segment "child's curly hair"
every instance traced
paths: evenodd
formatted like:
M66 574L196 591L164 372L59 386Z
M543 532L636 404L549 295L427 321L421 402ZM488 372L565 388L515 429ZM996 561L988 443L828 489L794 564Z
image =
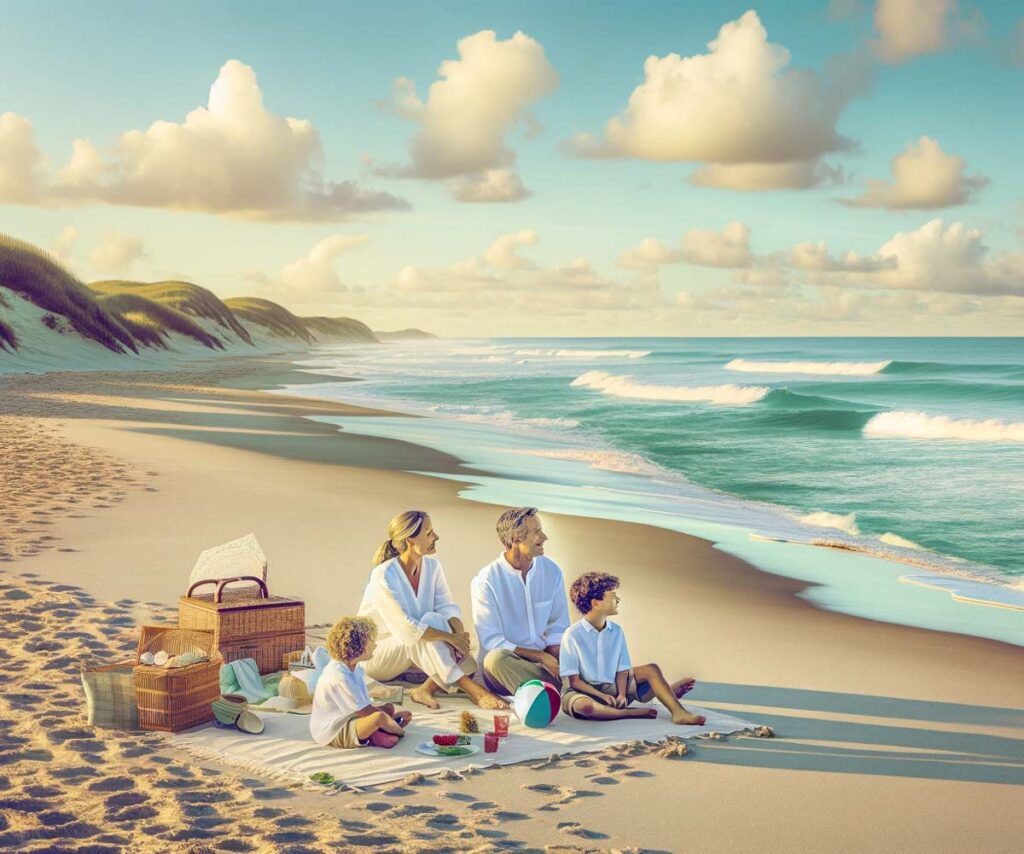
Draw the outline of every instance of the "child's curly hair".
M570 588L569 594L571 599L580 613L585 615L592 610L592 599L602 599L606 593L619 588L620 582L618 577L606 573L596 572L587 572L575 579Z
M360 617L342 617L329 631L326 641L326 647L334 660L352 661L364 654L370 643L376 640L378 628L372 618Z

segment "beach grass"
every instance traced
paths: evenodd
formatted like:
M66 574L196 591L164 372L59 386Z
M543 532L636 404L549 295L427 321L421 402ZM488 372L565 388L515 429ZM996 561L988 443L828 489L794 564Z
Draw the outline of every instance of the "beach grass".
M314 342L315 338L299 318L282 306L266 299L251 297L228 298L223 302L238 317L243 321L264 326L277 336L299 339L308 343Z
M311 332L325 336L372 343L379 343L379 340L370 327L358 320L346 317L332 318L320 316L298 318Z
M252 344L251 336L228 307L217 296L207 289L195 284L181 281L165 281L149 283L121 280L105 280L90 283L89 288L94 292L104 296L133 295L170 308L181 314L210 320L233 333L246 343Z
M0 235L0 284L25 298L45 311L66 317L71 327L84 337L97 341L108 349L118 353L138 352L135 340L120 319L99 304L92 292L58 261L42 249L8 235ZM8 332L13 336L13 331L7 326ZM6 333L3 337L10 342Z
M167 348L165 337L168 333L176 333L190 338L211 349L224 349L221 340L207 331L190 317L171 307L134 293L121 293L98 297L98 302L119 317L137 339L148 346Z

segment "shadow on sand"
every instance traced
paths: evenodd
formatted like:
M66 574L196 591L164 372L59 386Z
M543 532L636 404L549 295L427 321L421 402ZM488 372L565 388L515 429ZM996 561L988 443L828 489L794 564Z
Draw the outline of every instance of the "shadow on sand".
M1019 785L1024 785L1024 737L965 731L968 726L1024 729L1024 711L1016 709L900 699L890 697L757 686L703 682L686 698L696 705L714 709L716 702L733 704L724 712L772 726L778 739L732 739L719 742L702 741L695 757L698 761L757 767ZM832 715L849 715L956 725L958 730L939 729L834 719Z

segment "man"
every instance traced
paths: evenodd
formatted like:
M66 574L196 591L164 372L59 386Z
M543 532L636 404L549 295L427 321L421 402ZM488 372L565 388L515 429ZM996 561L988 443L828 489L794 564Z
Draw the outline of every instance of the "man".
M558 565L544 555L545 534L536 507L520 507L507 511L500 516L497 525L498 536L505 550L496 560L479 571L471 585L472 612L478 635L484 680L489 690L506 695L511 694L525 681L538 678L562 690L558 661L562 636L569 625L569 613L562 572Z

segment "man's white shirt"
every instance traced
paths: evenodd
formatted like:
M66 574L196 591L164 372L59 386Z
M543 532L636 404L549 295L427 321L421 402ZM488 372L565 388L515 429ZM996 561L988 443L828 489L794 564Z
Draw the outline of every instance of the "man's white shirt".
M333 659L324 669L315 691L309 725L312 739L322 745L327 745L335 738L355 712L371 704L367 689L363 665L358 663L352 671L342 662Z
M565 677L577 675L590 684L615 683L616 673L632 668L624 633L617 624L607 621L603 630L598 631L587 619L581 619L570 627L563 635L560 650L560 674Z
M479 640L481 662L491 650L521 647L539 650L560 643L569 623L569 611L562 572L556 563L545 556L536 557L525 577L508 563L502 553L495 561L481 569L471 583L472 612Z

